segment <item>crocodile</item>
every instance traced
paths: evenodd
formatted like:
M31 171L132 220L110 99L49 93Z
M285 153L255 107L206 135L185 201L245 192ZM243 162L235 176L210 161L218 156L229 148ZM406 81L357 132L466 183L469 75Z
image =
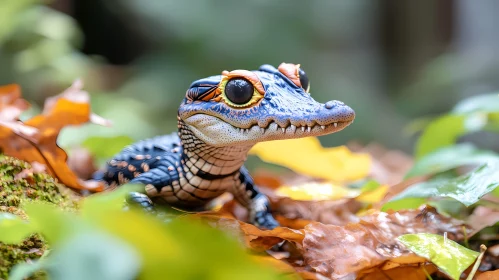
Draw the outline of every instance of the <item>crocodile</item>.
M231 192L239 203L248 209L250 222L261 228L270 229L277 227L278 223L272 215L268 197L261 193L244 165L249 150L256 144L263 141L277 140L324 135L340 131L353 122L356 113L341 101L333 100L322 104L313 99L310 94L310 82L305 72L299 64L283 63L276 68L270 65L263 65L253 71L244 70L224 71L220 74L195 81L190 85L178 110L178 132L143 140L126 147L107 163L101 178L114 187L127 183L139 183L145 186L143 192L134 192L130 194L128 201L136 204L147 210L153 211L155 204L167 204L181 209L194 210L203 209L210 201L226 192Z

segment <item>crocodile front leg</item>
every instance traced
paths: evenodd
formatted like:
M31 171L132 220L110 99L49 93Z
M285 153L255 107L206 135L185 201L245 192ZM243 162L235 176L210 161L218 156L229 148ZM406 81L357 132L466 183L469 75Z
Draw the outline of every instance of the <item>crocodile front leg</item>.
M236 184L232 192L236 200L242 205L248 209L250 223L262 228L272 229L280 225L279 224L272 215L269 200L267 196L260 192L254 182L247 169L243 166L240 170L240 184Z

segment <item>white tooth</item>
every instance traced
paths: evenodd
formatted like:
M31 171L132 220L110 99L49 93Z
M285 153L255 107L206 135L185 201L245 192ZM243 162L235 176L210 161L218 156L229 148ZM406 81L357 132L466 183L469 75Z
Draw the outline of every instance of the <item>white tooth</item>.
M303 132L305 131L305 127L303 125L301 128L302 133Z
M335 122L334 125L334 127L337 127L338 124Z
M291 127L291 132L295 133L296 129L296 126L294 125L289 126Z
M285 128L281 128L282 132L284 133L285 132Z
M323 126L322 124L321 127L324 131L325 127L324 124Z
M261 127L260 126L260 130L262 134L265 132L265 128Z
M309 127L311 126L307 127L307 131L310 132L311 132L311 127Z

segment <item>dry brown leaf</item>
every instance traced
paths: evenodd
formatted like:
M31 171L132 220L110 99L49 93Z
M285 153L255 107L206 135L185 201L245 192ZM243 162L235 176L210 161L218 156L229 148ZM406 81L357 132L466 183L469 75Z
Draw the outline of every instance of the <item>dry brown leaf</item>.
M325 224L344 225L350 222L356 222L360 220L355 214L361 209L362 204L354 199L341 199L333 201L298 201L287 198L283 198L271 197L272 205L271 203L272 209L275 213L292 220L296 219L301 220L307 220L320 222Z
M493 225L499 222L499 210L488 208L483 206L479 206L474 209L472 214L468 217L467 222L473 229L473 233L470 235L473 235L485 228Z
M430 275L438 270L433 264L428 264L426 265L414 265L397 267L392 269L387 270L381 269L376 267L369 271L361 273L361 275L358 275L357 279L362 280L382 280L393 279L416 280L426 280L427 278L425 271Z
M422 209L401 211L392 213L379 212L361 218L360 223L351 223L344 226L326 225L314 222L305 227L305 237L303 241L303 254L305 262L321 274L336 279L378 266L389 260L413 264L423 263L425 260L413 254L400 243L395 240L398 236L409 233L429 233L442 234L447 231L447 237L454 240L463 238L463 222L440 215L433 208L427 207Z
M18 88L10 86L0 88L0 96L3 105L0 105L1 112L7 112L8 116L4 117L4 123L0 123L0 150L6 154L30 162L35 161L47 165L47 173L57 178L66 186L77 189L86 189L94 191L100 191L105 187L102 183L94 181L85 181L80 179L71 171L66 163L67 155L56 143L58 134L63 127L70 125L79 125L90 121L91 115L88 92L82 91L82 83L77 80L72 86L60 95L47 99L43 113L30 119L23 123L17 122L19 111L26 108L26 101L20 98L20 94ZM25 133L26 129L31 129L32 133ZM19 110L11 110L12 105ZM6 121L10 125L5 125ZM15 89L13 94L12 89Z
M475 279L479 280L495 280L499 279L499 270L493 270L495 271L490 271L482 273Z

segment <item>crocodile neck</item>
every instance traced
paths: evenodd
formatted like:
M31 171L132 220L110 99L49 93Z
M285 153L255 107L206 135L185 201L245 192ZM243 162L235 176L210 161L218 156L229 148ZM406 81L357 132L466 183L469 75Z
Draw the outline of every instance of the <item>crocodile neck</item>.
M194 135L194 134L180 118L178 121L178 130L182 148L182 153L181 164L194 174L203 174L206 179L222 177L237 173L246 160L248 152L253 145L218 147L212 146L206 143Z

